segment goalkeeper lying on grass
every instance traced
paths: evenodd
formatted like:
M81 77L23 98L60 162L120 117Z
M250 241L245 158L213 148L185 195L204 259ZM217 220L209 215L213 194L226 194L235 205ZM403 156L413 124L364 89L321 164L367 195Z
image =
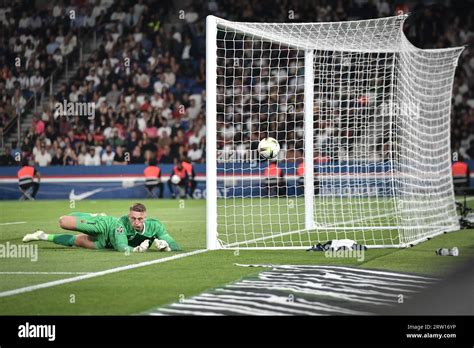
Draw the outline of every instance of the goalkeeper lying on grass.
M123 216L118 220L126 227L128 242L130 246L139 246L148 239L159 251L179 251L180 247L168 233L164 225L159 221L155 219L146 217L146 207L140 203L135 203L130 207L128 215Z
M151 245L156 247L159 251L175 251L180 250L179 246L167 232L164 226L158 220L146 218L146 207L140 203L135 203L130 209L129 214L118 219L104 214L74 213L61 217L59 221L60 227L67 230L83 232L79 234L48 234L43 231L37 231L24 237L22 242L39 241L49 241L60 245L69 246L76 246L91 249L114 249L119 251L132 252L146 252Z

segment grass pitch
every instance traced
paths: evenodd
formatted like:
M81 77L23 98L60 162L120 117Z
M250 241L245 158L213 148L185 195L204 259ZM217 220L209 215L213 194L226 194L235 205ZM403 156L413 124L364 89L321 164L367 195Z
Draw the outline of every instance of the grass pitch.
M319 230L305 231L305 203L304 198L286 197L241 198L237 197L217 200L218 222L218 233L225 244L233 246L244 243L246 247L288 247L312 245L335 239L348 239L357 240L366 245L399 245L394 199L380 197L363 198L359 197L334 199L330 197L319 196L314 198L314 219L319 225Z
M366 251L363 262L353 258L328 258L322 253L293 250L225 250L206 252L160 263L45 288L9 296L2 296L5 292L58 280L77 277L84 273L98 272L181 254L205 248L205 200L143 200L148 209L148 216L160 219L184 250L179 253L165 253L151 252L127 255L114 251L99 251L65 247L45 242L38 242L37 262L27 258L0 257L0 315L73 315L98 314L113 315L136 314L176 301L257 273L260 269L234 266L236 264L321 264L344 265L430 275L442 275L474 255L474 230L464 230L443 235L409 249L378 249ZM78 201L72 209L69 201L0 202L0 245L21 244L22 236L37 229L42 229L49 233L66 233L59 228L57 222L59 216L75 211L101 212L118 217L127 213L131 200ZM434 252L437 248L457 246L460 250L460 257L437 257ZM474 201L469 202L474 207Z

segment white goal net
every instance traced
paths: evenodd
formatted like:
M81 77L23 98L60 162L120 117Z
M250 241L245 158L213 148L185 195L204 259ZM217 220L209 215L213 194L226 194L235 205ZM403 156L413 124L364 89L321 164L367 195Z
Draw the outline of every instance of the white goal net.
M441 233L459 229L455 206L451 174L450 135L451 92L456 64L463 47L431 50L418 49L409 43L401 30L406 16L359 21L326 23L249 23L233 22L209 16L207 20L207 111L207 248L306 248L319 242L348 238L370 247L399 247L414 244ZM278 140L281 150L276 161L260 160L257 149L259 141L267 136Z

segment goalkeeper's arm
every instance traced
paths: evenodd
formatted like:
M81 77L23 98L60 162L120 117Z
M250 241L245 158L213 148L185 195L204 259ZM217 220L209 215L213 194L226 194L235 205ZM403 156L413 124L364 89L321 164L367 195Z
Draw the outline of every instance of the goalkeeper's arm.
M146 239L138 246L134 248L133 247L133 252L146 252L148 249L150 245L150 240L148 239Z
M168 243L164 240L155 239L153 242L153 244L159 252L160 251L164 252L167 251L171 251L171 249Z
M146 252L148 249L150 245L150 240L147 239L142 242L139 246L133 247L129 246L127 238L124 234L120 234L118 237L116 233L116 239L112 242L112 246L113 246L115 250L123 252Z
M144 240L139 246L133 247L127 245L123 246L119 246L115 248L117 249L115 250L127 252L139 253L146 252L148 249L150 245L150 241L148 240Z
M181 251L180 247L169 234L165 232L160 234L159 237L155 237L153 241L153 245L160 251Z
M165 231L162 232L155 240L155 242L158 238L161 241L165 241L168 245L171 251L180 251L181 249L178 243Z

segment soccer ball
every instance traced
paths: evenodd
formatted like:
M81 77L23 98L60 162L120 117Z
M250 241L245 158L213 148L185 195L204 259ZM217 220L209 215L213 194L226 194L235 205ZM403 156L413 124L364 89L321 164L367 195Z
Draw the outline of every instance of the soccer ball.
M280 146L277 140L271 137L268 137L261 140L258 146L258 151L261 157L265 159L270 160L277 158L278 154L280 150Z
M176 185L180 183L181 179L178 175L173 175L171 178L171 182Z

